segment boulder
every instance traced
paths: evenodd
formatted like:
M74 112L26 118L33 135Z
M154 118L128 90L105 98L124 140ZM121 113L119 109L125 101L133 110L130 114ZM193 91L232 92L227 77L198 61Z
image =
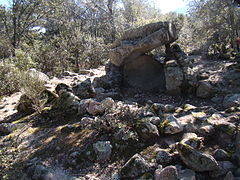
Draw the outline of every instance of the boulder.
M17 105L16 106L18 112L22 113L31 114L35 112L33 100L29 98L26 94L23 94L20 98L20 99Z
M45 82L49 81L49 77L45 74L41 72L36 70L37 69L32 68L27 71L27 76L31 77L29 78L37 79L39 81Z
M91 82L90 78L89 78L84 81L78 84L71 89L73 89L73 93L77 96L82 99L91 98L95 96L96 94L95 90Z
M151 167L149 163L142 157L138 154L135 154L134 156L130 158L122 168L120 171L121 178L131 179L135 177L137 177L145 173L150 171L151 169Z
M168 61L164 66L164 70L166 83L166 87L167 93L171 94L172 95L180 95L181 93L181 87L183 83L184 77L184 75L182 69L177 64L176 67L174 62L177 62L174 60L170 60L172 61Z
M177 150L183 162L190 168L198 172L213 171L219 169L219 166L216 160L210 155L202 153L194 149L190 146L183 143L178 143L177 146Z
M111 50L110 51L109 55L111 63L117 66L121 66L127 58L133 59L158 47L162 45L169 44L173 42L177 39L177 34L175 25L169 22L156 22L158 23L153 23L142 26L135 29L132 29L127 31L123 33L122 37L114 42Z
M153 59L151 56L145 55L143 55L136 58L126 60L123 67L124 80L124 84L128 86L144 90L164 90L165 88L165 77L163 68L162 64Z
M59 95L59 96L53 104L52 107L52 109L55 109L61 112L70 113L70 114L74 114L78 112L78 108L80 101L80 99L71 92L63 90L60 90Z

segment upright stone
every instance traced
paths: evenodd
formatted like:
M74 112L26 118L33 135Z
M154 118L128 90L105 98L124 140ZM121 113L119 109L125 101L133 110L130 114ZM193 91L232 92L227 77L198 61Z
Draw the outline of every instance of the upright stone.
M165 89L165 77L162 65L151 57L151 56L144 55L134 59L129 59L125 62L123 70L124 76L124 83L131 86L132 87L139 88L143 90L155 89L157 90L161 89Z

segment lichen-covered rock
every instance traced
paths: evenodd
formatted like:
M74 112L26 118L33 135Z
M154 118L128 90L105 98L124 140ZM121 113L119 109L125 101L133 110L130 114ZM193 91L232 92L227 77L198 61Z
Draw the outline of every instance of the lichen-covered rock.
M166 83L166 87L167 93L171 94L172 95L180 95L181 93L181 87L184 79L184 75L182 69L177 65L173 67L170 64L170 63L176 61L174 60L170 60L172 61L168 61L167 63L164 67L165 77Z
M159 135L158 129L156 125L155 125L150 122L143 119L144 120L139 120L136 125L136 130L138 133L138 134L142 139L147 140L151 138L158 137Z
M176 147L183 162L190 168L198 172L211 171L213 171L219 169L219 166L216 160L210 155L202 153L194 149L190 146L182 143L178 143Z
M211 82L205 81L200 81L198 86L197 91L196 93L197 97L204 98L209 98L213 96L214 90L213 86L209 83Z
M78 108L80 100L80 99L71 92L62 90L59 92L59 96L54 103L52 107L52 109L55 109L59 111L67 113L74 114L78 112Z
M91 82L90 78L89 78L84 81L78 84L71 89L73 89L73 93L77 96L82 99L91 98L95 96L96 94L95 90Z
M183 127L176 117L172 115L167 115L164 119L164 120L159 126L160 132L164 133L165 134L175 134L179 133L183 131Z
M168 166L162 169L163 170L158 170L158 168L155 172L155 180L177 180L177 170L175 166Z
M235 106L239 106L240 104L240 94L230 94L226 96L225 97L223 101L223 107L225 108L229 108Z
M165 44L169 44L173 42L177 39L177 35L175 25L169 22L156 22L158 23L153 23L145 25L135 29L132 29L123 33L122 37L118 40L114 42L111 50L109 54L110 59L111 63L117 66L121 66L124 62L125 59L131 57L137 57L154 49L160 46Z
M97 143L93 144L93 148L97 156L97 160L100 161L106 161L110 159L112 150L112 144L111 146L110 141L98 141Z
M151 167L149 163L143 159L144 158L139 155L140 154L136 154L128 160L125 165L121 168L120 173L121 177L123 178L127 178L131 179L132 178L137 177L145 173L150 171L151 169Z

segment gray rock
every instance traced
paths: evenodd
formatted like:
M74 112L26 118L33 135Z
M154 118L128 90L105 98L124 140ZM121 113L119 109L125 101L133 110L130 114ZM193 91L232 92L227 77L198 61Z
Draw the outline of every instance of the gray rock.
M121 66L126 58L133 57L137 58L140 55L148 52L160 46L165 44L169 44L173 42L177 39L177 35L175 25L169 22L156 22L158 23L153 23L142 26L141 27L124 32L121 38L113 43L112 49L110 51L109 55L111 63L117 66Z
M163 124L162 122L163 127L161 128L164 128L160 131L163 131L164 134L175 134L179 133L183 131L183 127L176 117L172 115L168 115L164 120Z
M136 130L138 134L142 139L147 140L151 138L157 137L159 136L159 132L157 126L148 121L147 121L145 119L137 121L136 126Z
M211 177L216 178L226 174L228 171L234 171L236 168L236 166L229 161L218 161L219 167L219 169L212 171L210 174Z
M209 83L211 82L209 82L205 80L206 81L200 81L199 83L199 87L198 85L197 91L196 93L197 97L204 98L209 98L213 96L214 90L213 86Z
M225 96L225 97L223 101L223 107L225 108L229 108L235 106L239 106L240 104L240 94L232 94Z
M90 78L89 78L84 81L78 84L71 89L73 89L73 93L80 98L83 99L95 97L96 93L94 88L91 82Z
M173 161L173 157L172 156L168 151L162 149L157 152L156 160L158 164L164 165L168 165Z
M224 161L229 160L230 157L226 151L222 149L216 149L213 153L213 157L218 161Z
M164 67L164 70L166 82L166 87L167 93L171 94L172 95L180 95L181 93L181 86L183 82L184 78L184 75L182 69L178 66L174 67Z
M177 180L177 170L175 166L168 166L166 167L161 170L157 169L155 172L155 180Z
M132 178L137 177L145 173L150 171L151 169L151 168L150 164L143 159L139 154L135 154L134 156L130 158L122 168L120 171L121 178Z
M219 167L217 161L210 155L202 153L194 149L190 146L182 143L178 143L176 147L183 162L190 168L198 172L210 171L217 170Z
M93 144L93 148L97 156L97 160L100 161L106 161L110 159L112 150L112 144L111 146L110 141L98 141L97 143Z

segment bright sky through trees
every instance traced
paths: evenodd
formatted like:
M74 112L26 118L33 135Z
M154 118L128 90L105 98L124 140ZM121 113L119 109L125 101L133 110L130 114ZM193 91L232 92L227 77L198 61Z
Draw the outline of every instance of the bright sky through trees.
M167 13L172 11L176 11L178 13L186 13L187 11L187 4L185 0L185 2L182 0L150 0L153 4L154 2L155 7L161 9L162 14L163 13ZM8 5L9 4L8 1L10 0L0 0L0 4L4 5Z

